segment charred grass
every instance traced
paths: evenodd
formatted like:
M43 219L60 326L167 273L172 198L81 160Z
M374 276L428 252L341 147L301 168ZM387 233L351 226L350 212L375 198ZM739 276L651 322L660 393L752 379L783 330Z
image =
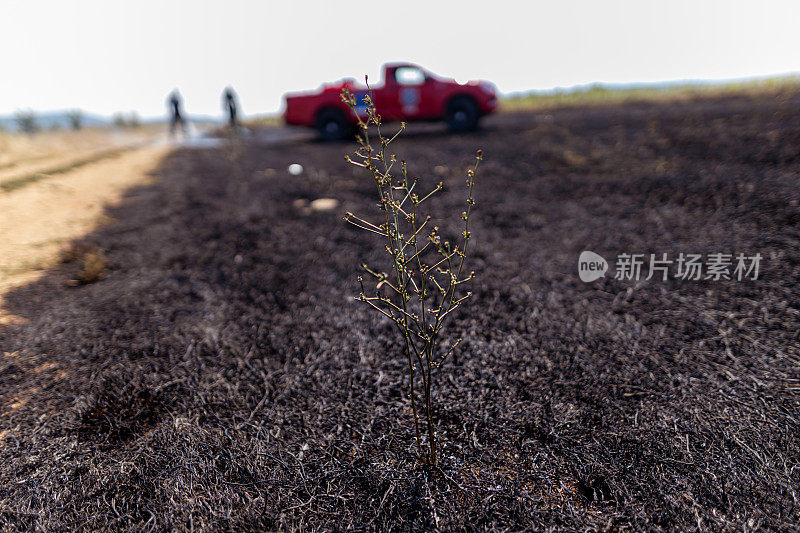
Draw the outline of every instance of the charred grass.
M69 264L54 269L43 279L5 295L5 307L29 322L0 328L0 527L7 529L221 530L462 529L792 530L798 522L800 351L800 192L800 99L785 97L728 97L667 104L637 104L496 116L474 135L442 136L435 128L420 128L397 142L397 149L429 186L443 179L446 188L433 206L444 213L462 204L463 172L477 147L486 155L475 193L474 304L451 323L465 344L444 367L436 414L442 447L439 467L422 467L415 459L401 349L390 326L353 301L359 259L382 262L371 238L341 221L344 211L372 212L375 188L342 159L351 146L290 143L278 147L248 142L231 149L177 151L165 162L156 185L131 191L127 202L110 213L117 222L86 238L104 249L106 279L68 289ZM577 278L576 257L586 248L612 259L617 253L761 253L765 261L758 281L600 281L586 285ZM299 210L295 199L337 198L341 212ZM293 162L304 165L304 174L292 177L284 170Z

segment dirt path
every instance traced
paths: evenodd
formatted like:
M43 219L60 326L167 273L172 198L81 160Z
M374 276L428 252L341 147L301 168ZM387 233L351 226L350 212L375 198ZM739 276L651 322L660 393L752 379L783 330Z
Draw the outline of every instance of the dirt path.
M148 126L135 130L93 129L73 131L42 132L32 136L21 134L0 134L0 190L9 190L25 184L33 176L40 174L51 174L60 173L97 161L115 153L150 143L164 135L163 129Z
M124 192L131 187L150 183L153 170L159 166L169 147L162 146L135 149L49 177L8 192L0 192L0 304L0 324L14 318L3 311L2 303L3 293L12 288L37 279L45 270L59 261L60 254L69 241L78 238L111 221L104 213L107 208L123 201Z

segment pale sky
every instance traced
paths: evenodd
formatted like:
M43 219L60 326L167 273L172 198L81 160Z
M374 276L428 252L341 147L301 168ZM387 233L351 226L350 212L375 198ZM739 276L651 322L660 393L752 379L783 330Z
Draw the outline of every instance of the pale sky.
M558 1L495 0L446 2L409 0L381 1L130 0L0 0L0 115L27 108L41 111L74 108L105 115L134 109L145 117L163 114L166 95L174 87L181 89L189 114L220 114L220 93L230 83L239 94L246 115L279 111L283 92L315 88L323 82L348 77L377 79L382 62L396 60L414 61L436 73L461 80L484 79L494 82L503 93L598 82L628 83L694 79L723 79L800 72L800 1L621 0Z

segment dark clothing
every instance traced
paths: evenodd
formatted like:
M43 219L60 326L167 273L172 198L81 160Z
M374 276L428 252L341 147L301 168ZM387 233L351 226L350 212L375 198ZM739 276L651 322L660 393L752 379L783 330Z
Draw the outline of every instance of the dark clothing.
M172 97L170 101L172 108L172 113L173 117L176 117L181 118L180 105L180 100L176 97Z
M232 128L236 128L238 125L238 119L237 117L238 113L236 97L232 89L226 89L224 93L224 106L228 112L229 118L229 126Z
M168 100L168 107L170 111L170 132L173 136L179 125L181 130L185 135L186 131L186 125L181 111L182 103L179 93L172 92Z

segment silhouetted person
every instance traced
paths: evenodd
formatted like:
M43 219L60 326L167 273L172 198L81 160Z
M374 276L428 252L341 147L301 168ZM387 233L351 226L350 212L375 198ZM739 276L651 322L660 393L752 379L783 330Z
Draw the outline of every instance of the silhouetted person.
M229 126L232 130L238 128L238 107L237 96L233 89L229 86L225 90L223 94L223 109L227 111L229 118Z
M170 132L171 136L175 135L176 128L180 126L182 133L186 136L186 126L182 111L182 98L178 90L174 89L170 94L168 98L167 105L170 116Z

